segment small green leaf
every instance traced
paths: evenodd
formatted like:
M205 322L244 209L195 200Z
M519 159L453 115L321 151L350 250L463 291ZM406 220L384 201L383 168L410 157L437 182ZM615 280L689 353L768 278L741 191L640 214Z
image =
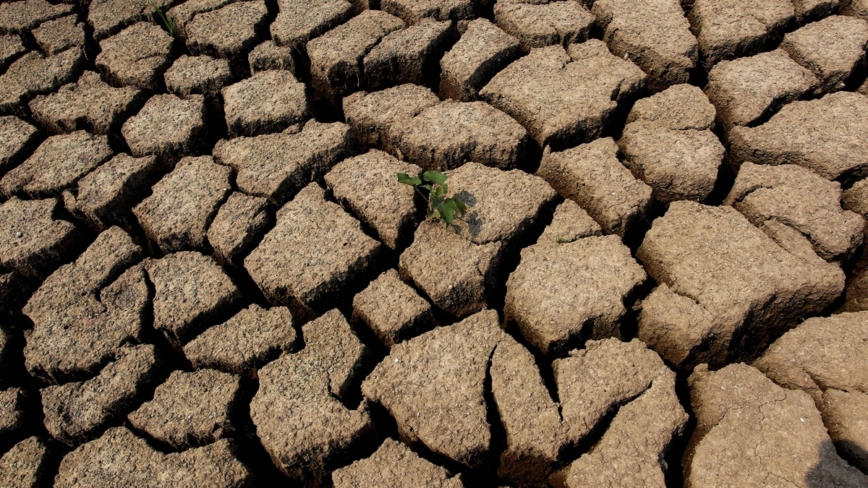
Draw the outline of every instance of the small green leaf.
M447 226L451 224L458 209L454 199L450 199L445 200L438 210L439 210L442 219L446 224Z
M442 185L446 182L447 176L440 172L432 170L423 172L423 179L426 181L437 184Z
M419 187L428 190L430 192L432 188L433 187L429 184L424 184L426 185L422 185Z
M446 191L443 186L438 185L434 190L433 195L436 198L440 197L444 195Z
M411 177L404 173L397 173L398 182L404 184L413 186L417 186L421 184L421 180L417 177Z
M452 199L455 203L458 210L459 215L463 217L466 212L466 208L467 210L465 203L457 197Z

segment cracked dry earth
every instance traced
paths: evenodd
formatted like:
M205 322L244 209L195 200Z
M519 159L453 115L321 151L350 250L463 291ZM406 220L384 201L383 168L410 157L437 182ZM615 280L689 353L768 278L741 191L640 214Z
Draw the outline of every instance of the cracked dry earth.
M868 165L868 0L153 0L0 0L0 486L189 487L292 486L355 487L868 487ZM434 169L447 172L449 193L466 201L468 213L448 227L425 218L425 201L395 177ZM154 13L156 6L176 22L172 36Z

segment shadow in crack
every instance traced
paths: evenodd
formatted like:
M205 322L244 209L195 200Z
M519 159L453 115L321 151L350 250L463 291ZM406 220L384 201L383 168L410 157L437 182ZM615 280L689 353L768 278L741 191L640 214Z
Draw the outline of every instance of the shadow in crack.
M847 462L854 462L861 463L863 470L868 462L868 453L861 447L850 442L841 442L836 445L827 440L819 445L819 462L809 470L805 479L805 485L809 488L824 488L832 486L849 487L861 487L868 486L868 475Z

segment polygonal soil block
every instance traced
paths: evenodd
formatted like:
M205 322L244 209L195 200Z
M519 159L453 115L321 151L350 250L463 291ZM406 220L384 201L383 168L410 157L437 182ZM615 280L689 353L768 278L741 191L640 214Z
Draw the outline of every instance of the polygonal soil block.
M569 45L569 52L560 46L552 46L536 50L514 62L498 73L480 92L480 97L510 115L526 127L531 136L542 146L551 143L572 143L590 140L597 137L620 102L630 99L645 86L646 76L638 66L611 54L603 41L590 40L584 43Z
M256 74L245 80L222 89L226 121L230 135L245 135L249 136L281 131L294 124L301 123L311 117L308 89L288 71L273 70Z
M133 156L155 155L176 160L184 156L193 154L201 148L207 137L207 128L204 118L204 97L200 95L192 95L185 100L169 94L154 95L136 115L127 120L123 125L121 132L128 145Z
M451 23L447 21L442 22L426 19L417 24L388 34L372 49L365 56L363 62L364 75L367 86L373 90L405 83L424 84L431 76L436 75L435 68L453 34Z
M477 4L489 4L494 3L487 0L482 1L476 0L385 0L380 2L383 10L402 19L409 24L419 23L423 18L431 18L439 21L472 19L476 14Z
M519 41L514 37L506 33L486 19L476 19L469 22L460 38L440 60L441 71L439 93L442 98L448 98L464 101L472 101L476 99L479 91L491 78L519 55Z
M467 316L485 308L488 297L495 285L497 267L502 256L504 244L498 241L481 245L475 244L452 228L445 227L439 221L427 220L417 228L412 245L404 251L400 257L399 268L402 279L413 284L424 293L435 305L457 317Z
M265 2L252 0L231 3L218 9L198 14L185 27L187 38L187 46L193 54L204 54L231 59L239 56L249 50L256 44L258 39L257 32L265 27L268 13Z
M5 68L21 54L27 51L23 44L19 35L15 34L8 34L6 35L0 35L0 70Z
M0 390L0 432L5 438L10 440L16 436L26 428L28 423L29 418L27 395L25 391L20 388L11 388L4 390Z
M655 89L662 89L675 84L686 83L698 59L698 44L690 29L690 25L684 14L679 0L646 0L627 2L616 0L598 0L593 2L591 10L600 25L604 27L604 39L612 53L620 57L625 57L640 66L649 75L649 85Z
M252 375L260 368L284 352L290 351L295 347L298 337L290 311L284 307L276 307L266 310L254 304L240 312L224 323L209 328L184 347L184 354L195 368L212 368L235 374Z
M618 160L618 147L611 138L604 138L560 152L546 152L536 175L547 181L561 196L575 201L596 220L607 233L613 233L622 236L645 216L651 201L652 188L632 175L628 169Z
M171 63L170 52L174 39L158 25L150 22L139 22L111 37L100 42L101 53L96 57L96 65L107 79L115 85L130 85L152 91L158 90L160 77Z
M349 2L342 0L278 0L278 15L270 26L270 33L276 44L294 49L303 48L308 41L344 22L352 16L353 7Z
M174 371L163 384L157 387L151 400L143 404L136 410L129 414L128 419L135 428L145 432L152 437L168 444L179 450L210 444L233 433L236 427L232 418L241 403L240 394L241 385L239 377L209 369L204 369L193 372Z
M134 408L136 404L151 393L153 387L165 378L165 366L153 345L147 344L131 347L122 347L117 351L115 360L103 368L99 375L86 381L66 383L59 386L50 386L40 391L45 418L44 424L48 432L55 438L71 446L94 439L100 429L121 419Z
M371 282L366 289L356 295L353 300L353 319L364 322L384 344L390 347L423 331L434 325L431 305L409 286L401 281L398 274L394 269L390 269Z
M864 136L868 127L868 121L864 116L868 107L868 98L858 93L840 92L824 96L818 100L794 102L784 107L766 123L757 127L737 127L730 132L730 160L737 165L745 161L761 164L798 164L814 171L827 179L856 178L868 174L868 140Z
M422 170L418 166L403 162L381 151L373 150L365 154L348 159L336 165L325 177L325 181L337 200L341 202L351 213L374 229L380 238L388 247L395 249L399 242L407 242L417 223L417 209L414 200L415 191L412 187L397 182L396 173L404 173L414 177L421 176Z
M133 212L148 237L165 253L169 253L186 249L203 249L206 245L206 231L221 205L232 190L232 169L222 165L215 164L211 156L185 157L176 165L174 170L163 178L152 187L152 194L134 208Z
M64 457L54 481L56 487L92 486L96 487L165 485L170 486L212 486L216 488L227 488L250 485L253 481L253 475L246 466L239 461L234 452L236 448L225 439L210 445L181 452L166 454L156 450L144 439L137 436L125 427L114 427L105 432L99 439L82 445Z
M568 243L586 237L602 235L602 228L588 213L572 200L566 200L558 206L554 213L552 221L545 229L538 239L536 244L549 243Z
M621 317L626 313L624 301L630 292L645 280L646 274L617 236L581 238L573 242L543 242L524 249L521 254L521 262L508 279L504 313L507 319L515 321L526 340L544 353L563 350L566 345L582 336L596 339L621 336L619 329Z
M461 480L461 475L452 477L447 470L420 457L401 442L387 438L374 454L367 458L356 461L350 465L336 470L332 474L332 481L335 488L350 488L362 486L399 486L406 485L445 488L459 488L464 486Z
M770 479L788 480L790 486L809 488L815 486L864 486L868 481L868 477L839 457L811 397L803 392L779 387L757 370L744 364L734 364L711 373L706 366L699 366L690 377L691 403L697 418L697 425L684 459L685 481L691 486L699 488L717 486L756 486L765 484Z
M94 38L99 41L116 33L134 23L152 18L154 8L159 8L164 12L172 5L172 0L155 0L153 6L149 3L142 4L135 2L129 2L125 0L91 0L88 5L87 14L87 21L92 26Z
M405 27L404 21L382 11L366 10L357 16L308 43L307 51L311 64L311 83L314 89L333 102L338 102L340 98L364 86L363 59L387 34Z
M343 459L347 450L368 436L372 428L371 419L363 404L354 410L348 408L339 400L348 394L350 386L354 384L368 353L366 346L356 337L339 311L333 310L304 326L305 348L294 354L287 354L259 369L259 388L250 405L250 414L260 441L279 469L291 477L317 481L326 477L330 468Z
M469 467L474 467L480 464L490 448L491 435L484 390L489 360L494 349L507 335L499 328L497 313L487 309L452 326L438 328L405 342L392 346L389 355L374 370L361 385L365 397L384 406L395 419L402 438L408 442L421 442L430 450Z
M232 3L232 0L198 0L200 1L183 2L174 6L166 12L166 16L174 19L174 25L176 34L180 37L185 39L188 37L187 26L194 18L200 14L214 11Z
M83 47L85 43L84 23L77 22L77 17L73 15L68 16L45 22L31 32L34 37L41 50L47 55L52 55L73 47Z
M270 302L275 305L301 305L314 310L323 309L344 291L345 286L365 276L370 270L381 250L381 244L365 235L359 223L336 204L325 200L323 190L313 182L306 187L278 211L276 225L244 261L245 268Z
M391 145L389 139L389 134L393 125L402 125L426 109L440 103L438 97L426 87L410 84L406 84L373 93L357 92L343 99L343 108L347 123L357 135L360 144L381 149L385 151L391 151Z
M23 486L47 486L53 483L53 454L46 444L34 435L17 444L0 458L0 484L10 487Z
M250 195L266 197L274 204L282 205L310 182L323 176L339 161L356 153L355 137L349 126L341 123L321 123L315 120L307 121L301 133L290 129L278 134L271 134L254 137L244 137L218 141L213 151L215 159L220 163L233 167L236 171L236 184L238 189Z
M735 125L745 126L754 124L760 119L770 115L783 106L812 92L818 86L818 81L812 73L795 62L782 50L778 49L774 51L718 63L709 72L706 94L717 110L717 115L725 129Z
M718 364L750 357L769 343L770 339L795 324L803 316L821 311L840 295L844 285L843 273L837 265L827 263L812 253L792 253L754 226L732 207L710 207L687 201L672 203L665 216L656 220L636 254L648 273L660 284L643 302L639 323L639 337L673 364L708 362Z
M236 308L242 297L239 289L212 258L188 251L168 255L160 259L146 261L145 266L155 291L153 300L154 328L163 332L175 346L179 347L214 323L218 317Z
M694 0L689 16L693 30L697 35L700 51L705 66L712 66L720 61L755 54L760 51L765 43L781 33L795 18L795 10L790 0Z
M839 12L841 15L845 15L862 18L863 19L868 19L868 1L864 0L850 0L844 2L839 5Z
M594 16L578 1L530 2L507 2L501 1L495 3L494 9L495 21L501 29L519 40L522 49L526 52L534 48L556 45L564 46L589 39L590 30L594 23Z
M868 179L864 179L855 183L848 189L842 193L841 200L842 207L857 213L868 219Z
M711 193L717 180L718 170L725 156L725 149L711 129L714 125L715 112L714 108L699 88L683 84L674 86L651 97L638 101L629 115L627 124L618 143L624 158L624 163L634 175L641 179L653 189L653 196L659 201L666 203L677 200L691 200L702 201Z
M12 63L6 71L0 78L0 113L15 112L23 112L23 106L28 98L39 94L51 92L66 83L73 81L76 75L81 72L84 61L84 55L82 49L72 48L52 56L45 57L33 51L29 52Z
M220 263L241 266L244 258L264 234L266 229L273 223L273 217L268 210L268 203L265 198L246 195L240 192L232 192L228 199L221 205L208 229L207 237L209 243L214 249L215 256Z
M29 279L42 280L62 263L71 246L79 236L76 226L69 222L55 218L54 213L57 203L55 199L39 200L20 200L14 197L0 204L0 265Z
M285 46L278 46L273 41L269 40L258 45L249 53L248 58L249 67L252 74L269 70L285 70L295 75L296 69L292 48Z
M821 87L824 91L835 91L843 89L846 81L849 81L864 64L868 45L868 21L846 16L832 16L807 25L786 35L780 47L802 66L812 71L820 81Z
M803 234L818 255L829 261L846 261L861 244L863 239L864 219L854 212L841 209L841 188L839 182L831 182L811 171L799 166L788 164L777 166L757 165L747 162L742 165L733 187L724 202L740 211L755 225L761 228L765 222L772 221L783 223Z
M35 119L49 130L58 133L86 130L102 135L106 134L119 123L121 118L128 114L133 108L144 101L142 91L134 87L115 88L101 81L99 75L92 71L86 71L76 83L63 86L55 93L45 96L38 96L28 103Z
M0 181L0 191L7 197L23 194L32 198L43 198L57 195L64 189L74 185L77 180L110 158L113 153L106 136L94 136L82 130L70 134L53 136L44 141L24 163L9 171Z
M9 169L19 164L24 159L26 154L33 148L38 140L38 129L26 122L14 116L2 116L0 119L0 173L4 173Z
M192 94L201 94L209 96L216 96L224 86L230 84L232 77L228 60L222 59L214 59L207 55L197 56L181 55L164 74L165 83L168 91L183 98L187 98Z
M63 200L65 208L76 217L86 222L91 228L102 231L116 224L126 223L131 207L155 181L159 177L160 166L155 155L137 158L121 153L106 162L79 180L75 188L63 191Z
M0 7L0 34L13 33L23 33L37 27L40 23L66 15L73 11L73 5L54 5L44 0L22 0L24 1L4 2Z
M24 349L25 364L30 373L44 379L63 381L68 378L81 378L95 374L125 343L137 343L143 338L145 315L150 295L146 278L140 266L128 267L141 259L142 251L123 230L114 227L102 233L75 262L64 265L47 278L29 300L23 311L35 325Z
M391 150L400 157L427 169L446 170L456 168L470 161L504 169L514 168L529 149L530 138L522 126L506 114L483 102L457 102L449 100L423 110L416 116L405 123L392 125L389 135Z
M868 310L868 256L863 254L863 258L857 263L848 281L845 292L845 301L841 309L842 311L853 312Z

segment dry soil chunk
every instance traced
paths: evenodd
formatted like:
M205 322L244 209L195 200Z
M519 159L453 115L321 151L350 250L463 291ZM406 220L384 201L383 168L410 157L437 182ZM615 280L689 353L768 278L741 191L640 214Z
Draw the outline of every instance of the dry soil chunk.
M828 179L868 174L868 140L864 136L868 128L864 114L868 112L868 98L858 93L842 92L828 95L818 100L794 102L786 106L766 123L755 128L739 127L732 130L730 136L730 158L737 163L748 161L760 164L798 164L814 171Z
M106 134L136 105L142 101L142 93L139 89L132 87L114 88L102 81L96 72L86 71L77 82L63 86L55 93L45 96L38 96L28 104L35 119L51 132L62 133L85 130L102 135Z
M31 198L43 198L57 195L63 190L74 185L76 181L110 158L114 154L105 136L95 136L84 131L77 131L70 134L53 136L44 141L25 162L7 173L0 181L0 191L7 196L23 194Z
M101 51L96 60L96 65L111 83L118 85L130 85L155 92L159 85L159 78L171 63L170 52L173 38L156 24L148 22L139 22L111 37L100 42Z
M385 0L380 3L383 10L404 20L409 24L419 23L423 18L432 18L437 21L471 19L476 15L476 4L493 3L488 1L472 0Z
M780 35L781 31L794 21L795 15L794 7L790 0L695 0L689 15L693 30L697 35L700 51L706 66L711 66L722 60L756 54L770 38Z
M417 228L413 243L400 257L399 270L403 279L416 285L435 305L457 317L462 317L480 311L486 307L486 301L495 283L497 266L502 256L503 242L493 242L482 245L475 244L458 233L456 229L443 227L438 221L427 220Z
M183 98L188 97L192 94L202 94L210 96L214 96L220 92L223 87L229 83L232 79L228 60L211 58L210 56L193 56L181 55L164 74L165 83L168 91Z
M4 69L9 63L27 50L24 46L19 35L15 34L9 34L7 35L0 35L0 70Z
M250 71L254 74L262 71L273 70L285 70L296 75L296 69L291 47L275 45L274 41L268 40L256 46L248 55L248 59Z
M665 216L655 221L637 253L647 272L661 285L650 294L640 316L639 337L669 361L679 365L686 360L709 361L718 364L746 357L768 344L770 336L792 326L800 317L824 310L843 290L843 274L837 265L827 263L815 255L792 254L783 248L731 207L710 207L691 202L673 202Z
M367 10L307 44L307 50L311 63L312 86L323 95L335 102L345 95L362 88L364 79L363 68L363 59L386 35L405 26L403 20L381 11Z
M263 239L259 245L244 261L245 268L272 304L288 305L295 300L312 309L322 308L340 292L344 285L364 275L373 263L374 259L381 249L380 243L365 235L359 223L336 204L325 200L323 190L313 182L305 188L290 202L283 206L277 214L277 224Z
M135 343L142 339L145 316L150 294L144 274L140 267L126 268L141 259L142 251L123 230L114 227L102 233L75 262L63 266L46 279L22 310L35 324L24 351L26 366L33 375L56 380L96 373L124 343Z
M85 485L95 487L133 486L142 487L179 486L211 486L217 488L247 486L252 482L252 474L237 458L228 440L222 440L205 447L193 449L178 453L165 454L154 449L145 440L138 437L125 427L117 427L108 430L101 438L78 447L64 458L55 481L55 486L64 488Z
M297 354L287 354L263 367L259 372L259 388L250 405L250 412L260 441L278 468L291 477L312 480L322 479L326 474L325 470L341 459L346 451L366 435L372 427L370 417L363 405L355 410L348 409L339 399L348 393L350 384L354 382L367 352L366 348L353 333L343 316L335 309L303 327L306 347Z
M195 368L213 368L232 373L249 375L282 353L290 350L296 345L297 335L289 309L282 307L264 309L254 304L240 312L227 321L208 329L184 347L184 353Z
M288 71L271 70L256 74L245 80L222 89L226 121L230 135L245 135L249 136L282 131L294 124L301 123L311 117L308 89Z
M23 120L13 116L2 116L0 119L0 173L4 173L9 169L20 163L24 158L28 151L33 148L38 138L38 129L29 124Z
M148 261L145 265L155 290L153 303L154 319L154 327L166 333L169 338L177 343L183 344L203 330L223 313L235 307L241 299L241 292L213 259L198 253L186 251L168 255L160 259Z
M39 486L48 486L52 484L52 454L46 444L35 436L27 439L17 444L0 458L0 485L10 488L27 488Z
M655 198L666 203L677 200L691 200L702 201L711 193L717 179L718 169L725 155L725 149L711 129L714 122L714 108L699 88L685 84L673 86L666 90L636 103L628 118L628 123L618 144L624 156L624 164L638 177L651 187Z
M607 233L614 233L622 236L644 216L651 201L652 188L634 177L630 172L618 159L618 147L611 138L604 138L560 152L549 152L544 155L537 175L545 180L562 196L575 201L595 219Z
M79 235L76 228L72 223L54 218L54 213L57 203L55 199L41 200L22 200L12 198L0 204L0 265L25 277L41 280L60 264L68 251L67 247L73 243Z
M537 241L537 243L568 243L586 237L602 235L602 230L599 224L584 210L576 203L571 200L566 200L557 207L554 214L552 222L545 229Z
M213 151L214 157L219 163L231 166L236 170L236 184L238 189L250 195L265 197L277 205L282 205L310 182L323 176L338 162L355 153L355 139L350 127L341 123L322 123L312 120L307 122L301 132L288 130L278 134L270 134L254 137L242 137L218 142Z
M845 15L862 18L863 19L868 19L868 0L845 0L840 2L839 8L839 12L841 15Z
M364 58L363 62L365 79L368 87L375 89L406 83L424 84L426 78L436 74L437 60L441 57L452 34L451 22L447 21L442 22L426 19L417 24L388 34Z
M698 59L698 44L690 29L690 25L684 14L679 0L643 0L639 1L607 0L596 0L588 3L593 3L592 11L600 25L605 29L604 39L613 53L620 57L625 57L641 67L649 76L649 84L653 87L662 88L681 83L686 83Z
M424 110L415 117L405 123L392 125L389 136L393 151L409 161L427 169L443 170L456 168L469 161L504 169L514 168L528 149L529 138L526 130L508 115L483 102L459 102L448 100Z
M497 74L480 92L480 97L519 121L540 145L590 140L597 137L620 101L631 98L645 83L646 75L635 65L611 54L602 41L591 40L584 43L571 45L569 54L561 46L553 46L532 51L529 55L514 62Z
M239 192L233 192L217 212L208 230L207 238L209 243L214 249L216 258L219 262L241 266L244 258L259 240L273 221L273 217L268 211L268 204L266 198L249 196Z
M210 369L204 369L193 372L174 371L164 383L155 389L153 399L143 404L128 416L130 422L135 428L145 432L149 435L180 450L212 443L233 433L236 427L231 419L240 403L240 377Z
M174 159L193 153L200 147L206 135L207 129L204 119L204 97L200 95L193 95L183 100L174 95L162 94L153 96L136 115L127 120L123 125L121 132L134 156L143 156L153 154Z
M64 84L71 82L80 71L84 60L83 52L77 48L72 48L52 56L44 57L39 53L31 51L14 62L0 78L0 112L7 112L12 111L25 102L28 97L52 91ZM11 5L7 3L2 5Z
M809 488L819 486L858 487L868 483L868 478L838 456L810 396L802 392L781 388L755 369L743 364L735 364L711 373L702 365L690 376L691 402L698 421L685 461L685 480L689 486L698 488L716 486L757 486L769 483L772 478L776 484L785 481L790 486Z
M868 179L864 179L855 183L847 190L842 193L841 203L843 208L857 213L861 215L866 219L865 236L868 237Z
M706 94L717 110L718 118L726 129L734 125L748 126L776 111L781 107L812 92L818 86L818 81L812 73L795 62L783 51L779 49L774 51L728 61L722 61L712 68L708 75Z
M218 57L229 58L234 58L250 50L257 42L257 31L264 28L268 12L264 1L239 1L227 5L215 10L197 14L185 27L187 38L187 46L193 54L207 54Z
M426 109L441 103L436 95L427 88L411 84L406 84L372 93L358 92L344 98L343 108L347 122L358 136L359 143L368 146L390 151L389 131L393 125L402 125Z
M626 312L624 300L631 291L645 280L646 274L617 236L583 238L567 243L543 242L525 249L521 252L521 262L508 279L504 313L508 320L514 320L525 338L533 345L545 353L561 349L572 340L587 334L596 339L614 336L620 337L619 327L621 318Z
M868 21L846 16L832 16L807 25L786 35L780 47L785 51L797 62L814 73L820 81L822 89L826 91L836 91L844 88L844 83L854 75L857 69L864 64L868 42Z
M842 308L843 311L854 312L868 310L868 256L863 255L863 257L857 265L850 278L847 284L846 291L846 300Z
M0 5L0 34L15 33L21 34L34 28L43 22L61 17L73 11L73 6L64 4L54 5L44 0L27 0L21 1L6 2Z
M430 328L434 323L431 305L409 286L401 281L397 272L391 268L369 284L367 288L353 298L353 318L364 322L386 346L390 347Z
M467 208L466 215L461 219L453 222L453 228L458 228L461 235L478 245L499 241L509 243L519 238L539 217L542 212L551 207L557 194L543 179L517 170L505 171L470 162L449 173L449 195L463 200Z
M440 60L441 74L439 92L441 97L471 102L477 98L479 90L499 71L516 58L519 54L519 41L486 19L476 19L468 23L459 41Z
M90 227L102 231L116 224L125 223L128 219L129 211L132 206L155 181L158 176L160 167L155 156L135 158L126 154L119 154L81 179L76 188L64 191L63 197L65 208L74 215L88 223Z
M349 19L353 9L349 2L342 0L279 0L278 5L279 13L270 27L271 35L277 45L290 47L294 49L303 47L309 40L316 37Z
M111 362L95 377L86 381L68 383L58 386L50 386L41 390L45 427L54 438L73 446L93 439L100 429L107 424L122 418L135 407L137 401L141 401L143 396L150 394L151 388L164 378L162 370L164 366L153 345L147 344L133 347L123 347L118 350L115 361Z
M0 390L0 434L7 438L23 430L26 425L28 414L26 410L28 406L26 401L24 389L16 388L12 388L5 390Z
M39 28L33 30L33 35L41 50L47 55L52 55L60 52L72 47L83 47L85 42L85 34L82 22L76 22L76 16L71 15L43 23Z
M413 486L423 488L458 488L464 486L459 477L451 477L447 470L420 457L401 442L387 438L376 452L369 457L337 470L332 473L332 480L335 488L351 488L363 486Z
M215 164L211 156L185 157L176 165L174 170L153 186L151 195L135 207L133 211L149 239L155 242L165 254L185 249L203 249L206 245L206 231L221 205L232 190L232 169L222 165Z
M392 347L390 353L374 370L363 383L362 390L365 397L383 405L395 419L402 437L412 442L421 441L428 449L471 467L478 465L490 449L491 435L483 391L492 352L506 335L500 328L496 311L488 310L469 317L455 325L439 328Z
M151 18L154 7L160 8L164 12L172 5L172 0L154 0L154 6L148 3L131 2L127 0L91 0L88 4L88 22L93 28L93 35L96 40L100 41L115 34L131 24Z
M841 191L839 183L826 180L812 171L799 166L787 164L778 166L770 166L745 163L740 170L734 185L724 203L731 205L747 217L754 225L761 227L767 221L772 220L788 225L803 234L810 242L815 252L821 257L830 261L843 261L849 258L862 243L865 221L859 214L841 208Z
M524 52L536 48L554 45L565 45L586 40L589 36L589 32L594 22L594 16L577 1L533 2L509 2L499 1L495 4L494 13L497 25L507 33L518 39Z
M830 388L823 393L823 403L819 405L825 425L841 456L864 472L868 471L868 416L868 394L857 391L844 391Z
M396 173L404 173L413 177L418 176L423 172L418 166L401 161L381 151L373 150L365 154L348 159L336 165L325 177L325 181L335 198L356 216L375 230L382 241L394 250L400 242L406 242L418 223L417 210L414 200L415 191L412 187L398 183L396 177Z

